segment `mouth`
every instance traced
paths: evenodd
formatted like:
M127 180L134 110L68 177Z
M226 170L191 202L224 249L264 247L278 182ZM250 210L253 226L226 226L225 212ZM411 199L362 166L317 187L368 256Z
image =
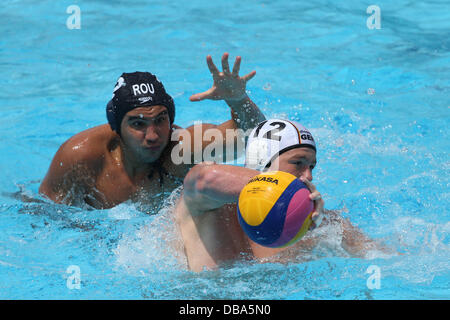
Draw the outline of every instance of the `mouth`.
M159 151L161 147L162 146L158 145L156 146L150 146L144 147L145 150L152 151L152 152Z

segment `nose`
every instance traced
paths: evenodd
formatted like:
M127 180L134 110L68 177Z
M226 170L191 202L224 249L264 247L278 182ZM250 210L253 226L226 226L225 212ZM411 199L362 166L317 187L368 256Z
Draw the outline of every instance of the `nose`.
M305 169L302 173L301 176L309 180L310 181L314 180L313 179L312 172L310 168Z
M159 137L159 135L154 125L152 125L152 124L148 126L146 130L145 139L146 141L152 143L157 141Z

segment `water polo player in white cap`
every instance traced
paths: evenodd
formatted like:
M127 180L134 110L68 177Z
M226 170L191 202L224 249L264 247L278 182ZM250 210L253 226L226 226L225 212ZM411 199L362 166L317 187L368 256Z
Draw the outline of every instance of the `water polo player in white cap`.
M112 99L107 103L106 111L108 123L80 132L68 140L59 148L39 189L40 193L55 202L78 206L88 205L97 208L109 208L128 200L134 200L148 205L150 209L161 204L165 193L170 192L180 185L189 169L193 166L192 162L177 164L172 161L171 151L180 141L170 141L173 130L180 127L174 126L175 110L174 102L160 81L153 74L146 72L122 73L115 86ZM237 57L231 72L228 63L228 53L222 56L222 73L217 69L212 60L211 56L207 56L207 64L213 78L213 86L208 90L190 97L190 101L200 101L205 99L224 100L231 109L232 119L219 125L207 124L197 124L186 129L193 137L194 131L214 128L225 134L227 129L239 129L246 130L253 127L265 118L258 108L246 94L246 84L255 74L255 70L242 77L239 76L241 57ZM200 152L208 145L209 141L201 142ZM195 105L201 109L205 106Z
M252 130L248 138L246 152L245 167L211 163L203 163L192 168L185 178L183 194L174 211L175 217L184 242L184 249L190 270L197 271L214 268L239 259L258 259L274 257L275 261L284 261L290 255L297 255L303 250L311 250L318 241L317 237L302 239L288 248L269 248L260 246L249 239L243 231L238 222L236 204L241 191L251 178L265 171L282 171L290 173L302 180L311 191L310 197L314 202L313 222L312 228L319 226L323 217L328 224L333 220L342 230L342 247L353 256L363 256L368 249L374 248L376 244L348 222L333 212L324 210L324 200L311 182L313 170L316 164L316 144L310 131L297 122L280 119L271 119L262 122Z

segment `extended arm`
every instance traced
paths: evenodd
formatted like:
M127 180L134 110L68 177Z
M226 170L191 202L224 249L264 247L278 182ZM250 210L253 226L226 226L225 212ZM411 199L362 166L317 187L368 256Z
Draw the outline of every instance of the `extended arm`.
M342 240L341 245L344 250L353 257L362 258L366 258L368 252L373 251L380 252L384 254L392 255L399 254L392 248L390 248L378 240L373 240L363 233L360 229L355 226L347 219L335 212L328 210L326 214L327 223L334 223L341 227L342 233Z
M193 167L186 176L184 182L184 197L186 204L190 209L191 213L201 214L206 211L218 208L228 203L236 203L239 197L241 191L251 178L259 173L258 171L236 166L207 163L202 163Z
M242 77L239 76L241 57L237 57L231 73L228 63L228 52L222 56L222 64L223 72L219 71L213 62L211 56L207 55L207 65L213 77L213 86L208 90L204 92L192 95L190 101L201 101L206 99L217 100L224 100L231 109L231 119L219 125L209 124L197 124L186 129L194 139L191 139L192 150L196 152L194 146L195 132L201 132L201 150L196 151L202 151L213 141L221 145L220 151L224 154L223 159L230 160L240 156L243 152L245 147L245 140L246 132L259 124L265 117L253 101L248 96L246 92L246 84L257 73L253 71ZM241 146L239 149L238 139L241 139ZM211 132L205 134L208 129ZM196 159L203 158L197 156Z

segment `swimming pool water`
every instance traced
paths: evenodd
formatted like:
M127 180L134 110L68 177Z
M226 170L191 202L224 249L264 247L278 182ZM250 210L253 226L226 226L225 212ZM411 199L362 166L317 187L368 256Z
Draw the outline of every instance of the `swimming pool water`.
M341 3L321 0L306 4L293 1L238 1L216 2L198 0L189 2L135 1L131 4L125 1L4 1L0 11L0 86L0 299L445 299L449 299L449 201L450 39L450 11L447 1L412 2L408 1L348 1ZM247 87L252 98L268 117L286 117L301 122L313 132L318 144L318 162L313 180L325 199L327 209L337 210L372 238L382 240L403 254L399 256L387 256L375 251L366 259L349 258L327 248L339 246L339 230L319 229L324 239L311 254L312 261L300 261L286 265L238 263L223 269L195 274L186 270L184 258L167 244L179 245L170 216L170 196L162 209L149 216L139 204L125 203L108 210L89 210L44 202L26 202L23 198L39 198L37 190L55 152L62 143L77 132L106 122L105 107L117 78L123 72L150 70L162 80L177 105L176 125L188 126L199 120L215 123L227 120L230 113L225 103L217 101L189 102L189 95L209 89L212 81L204 59L208 53L218 65L223 52L230 52L230 64L238 54L242 56L241 74L258 71ZM66 8L77 4L81 10L81 29L68 30ZM381 11L381 29L367 29L368 5L378 5ZM78 266L81 278L80 289L68 289L68 266ZM380 269L380 289L370 288L368 268L373 265Z

